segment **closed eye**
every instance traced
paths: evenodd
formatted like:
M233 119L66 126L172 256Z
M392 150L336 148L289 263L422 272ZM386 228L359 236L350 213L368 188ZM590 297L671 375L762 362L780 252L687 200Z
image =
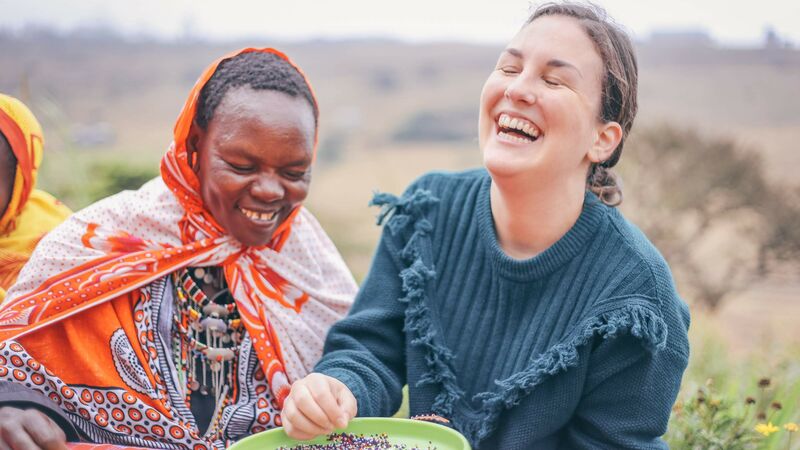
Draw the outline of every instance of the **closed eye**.
M517 74L520 72L518 68L511 66L504 66L499 68L500 71L507 75L513 74Z
M544 78L544 81L547 85L552 86L560 86L562 83L558 80L550 78Z
M303 179L307 176L308 172L307 170L305 171L287 171L285 172L285 176L289 179L294 181L298 181Z
M245 173L249 172L253 170L253 166L246 165L242 165L234 164L230 162L226 162L233 170L238 172Z

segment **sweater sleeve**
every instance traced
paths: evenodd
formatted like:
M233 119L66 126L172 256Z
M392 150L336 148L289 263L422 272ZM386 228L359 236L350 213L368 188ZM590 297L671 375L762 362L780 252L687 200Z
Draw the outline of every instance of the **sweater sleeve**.
M637 339L629 335L600 341L592 353L583 396L565 431L563 448L575 449L613 448L620 449L668 449L661 437L666 431L672 407L677 396L683 372L688 364L688 357L670 348L646 350Z
M373 260L369 273L360 289L350 313L331 328L326 340L323 356L314 371L336 378L346 384L358 401L358 416L390 416L396 412L400 405L402 397L401 390L405 382L405 341L403 329L406 304L397 300L402 296L399 262L391 234L386 227Z
M80 440L79 435L74 427L67 418L65 413L58 408L48 399L41 394L19 384L6 381L0 381L0 407L7 406L22 409L36 409L42 412L57 424L64 432L69 442L75 442Z

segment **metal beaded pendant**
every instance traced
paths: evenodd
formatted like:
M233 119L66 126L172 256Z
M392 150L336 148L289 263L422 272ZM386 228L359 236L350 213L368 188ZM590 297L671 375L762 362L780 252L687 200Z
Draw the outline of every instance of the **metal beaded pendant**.
M196 268L174 277L178 300L175 310L175 339L182 351L176 353L176 367L184 368L187 377L186 386L190 392L198 391L203 395L213 394L218 406L226 397L235 380L236 364L243 328L236 308L219 270L212 268ZM210 299L204 294L197 281L222 289Z

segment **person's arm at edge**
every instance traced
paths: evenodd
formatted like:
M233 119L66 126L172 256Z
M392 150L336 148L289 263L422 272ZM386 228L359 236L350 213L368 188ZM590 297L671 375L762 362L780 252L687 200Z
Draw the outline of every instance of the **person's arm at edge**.
M67 418L66 414L62 411L48 399L41 394L16 383L5 381L0 381L0 408L5 407L12 407L22 410L31 409L35 409L41 412L59 426L66 436L67 442L77 442L81 440L79 433Z
M344 383L357 399L359 416L390 416L398 410L402 397L401 389L405 382L405 335L403 331L406 304L398 300L403 296L397 249L393 243L394 238L386 227L376 252L370 271L359 291L352 309L348 316L334 325L329 332L324 349L324 355L313 371L335 378Z

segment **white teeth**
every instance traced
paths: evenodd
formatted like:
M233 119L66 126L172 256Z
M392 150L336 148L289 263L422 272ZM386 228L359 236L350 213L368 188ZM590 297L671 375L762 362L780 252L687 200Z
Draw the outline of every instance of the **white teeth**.
M538 127L524 119L517 118L513 118L506 114L502 114L498 120L498 125L503 128L508 128L518 130L534 138L538 138L541 133Z
M530 143L534 142L533 140L504 132L500 132L499 135L500 136L507 140L514 142L521 143Z
M264 221L271 221L276 217L278 213L277 211L270 213L260 213L242 208L239 208L242 213L247 217L253 220Z

